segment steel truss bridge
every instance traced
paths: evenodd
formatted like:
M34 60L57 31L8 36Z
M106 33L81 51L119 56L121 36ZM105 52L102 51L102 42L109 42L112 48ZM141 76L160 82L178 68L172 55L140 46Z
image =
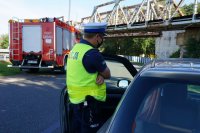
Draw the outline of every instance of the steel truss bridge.
M193 14L189 15L185 15L182 11L182 7L184 3L184 0L142 0L140 4L138 4L124 7L120 6L123 1L130 1L134 2L134 0L115 0L95 6L91 16L83 18L81 23L92 22L108 22L108 30L107 28L108 37L114 37L137 36L137 37L144 36L161 36L161 31L174 30L182 30L191 27L200 27L200 15L197 11L198 7L198 0L193 0L190 4L194 4L193 10ZM107 6L112 6L112 10L100 12L100 9Z

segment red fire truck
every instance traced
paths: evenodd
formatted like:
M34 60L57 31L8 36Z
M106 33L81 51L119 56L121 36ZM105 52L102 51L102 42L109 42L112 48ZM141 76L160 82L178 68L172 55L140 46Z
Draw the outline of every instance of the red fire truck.
M50 68L54 70L60 69L64 71L67 57L69 52L75 43L79 41L80 33L78 30L58 18L42 18L40 19L25 19L21 20L17 19L13 19L9 21L10 29L9 37L10 39L10 61L13 64L7 67L16 67L22 69L27 69L31 71L37 71L41 68Z

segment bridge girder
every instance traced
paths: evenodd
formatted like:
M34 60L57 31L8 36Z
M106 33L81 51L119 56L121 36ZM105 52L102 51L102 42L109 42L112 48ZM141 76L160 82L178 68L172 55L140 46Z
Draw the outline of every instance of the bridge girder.
M97 6L96 5L91 16L83 18L82 19L82 23L93 22L107 22L108 24L108 31L107 29L108 34L114 33L117 34L121 34L121 31L126 32L130 34L130 30L132 32L140 32L145 30L147 32L156 32L160 33L160 31L167 30L176 30L181 29L181 30L187 27L194 26L200 26L200 16L197 11L198 5L198 0L193 0L194 8L193 14L189 15L190 16L185 16L182 11L181 8L184 2L184 0L179 0L178 4L175 0L143 0L140 4L123 7L121 6L121 2L126 0L114 0ZM112 10L101 12L99 12L99 9L109 5L113 5Z

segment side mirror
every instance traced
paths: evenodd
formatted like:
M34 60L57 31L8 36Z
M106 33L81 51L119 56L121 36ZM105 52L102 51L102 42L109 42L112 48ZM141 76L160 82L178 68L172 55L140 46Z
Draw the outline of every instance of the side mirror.
M129 86L130 82L129 80L119 80L117 86L121 88L124 88L125 89Z

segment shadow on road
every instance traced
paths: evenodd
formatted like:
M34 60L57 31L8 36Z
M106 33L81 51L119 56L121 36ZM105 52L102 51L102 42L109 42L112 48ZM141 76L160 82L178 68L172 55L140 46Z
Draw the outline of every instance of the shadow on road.
M65 85L65 75L60 72L54 72L47 70L43 70L36 73L31 73L23 72L20 74L14 76L10 76L0 77L0 132L20 132L39 133L47 129L51 129L52 132L58 130L59 126L58 121L59 123L59 114L60 94L61 90ZM56 124L56 127L52 128L51 126Z
M23 69L22 74L33 75L64 75L67 73L60 71L54 71L47 69L42 69L37 72L32 72L24 70Z

